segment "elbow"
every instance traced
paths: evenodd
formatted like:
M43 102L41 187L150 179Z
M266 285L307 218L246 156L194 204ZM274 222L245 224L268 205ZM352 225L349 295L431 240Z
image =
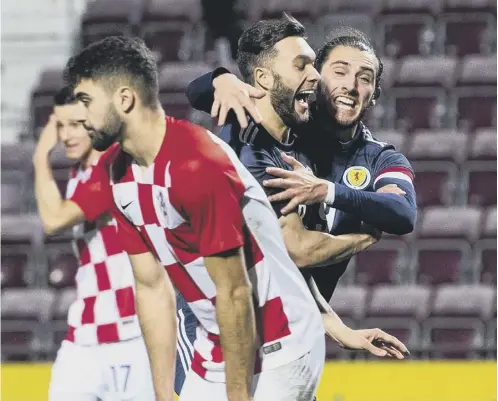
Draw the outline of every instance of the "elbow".
M42 224L43 229L45 234L48 235L54 235L62 228L54 222L50 221L43 221Z
M414 230L416 222L416 217L417 213L415 208L411 208L405 211L405 213L398 215L396 221L396 225L393 231L389 234L402 235L406 235L412 233Z

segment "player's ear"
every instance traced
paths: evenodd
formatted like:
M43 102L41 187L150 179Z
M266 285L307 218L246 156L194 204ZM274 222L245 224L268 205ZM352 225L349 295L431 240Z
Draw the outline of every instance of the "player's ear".
M263 89L267 91L271 89L273 86L274 82L274 78L273 76L267 68L257 67L254 71L254 77L255 83L261 87Z
M116 93L117 98L116 100L117 106L121 111L125 113L129 113L133 108L136 100L136 96L134 92L128 87L120 87Z

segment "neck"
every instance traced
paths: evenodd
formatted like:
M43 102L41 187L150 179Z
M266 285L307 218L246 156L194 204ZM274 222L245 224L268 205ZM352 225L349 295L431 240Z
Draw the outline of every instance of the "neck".
M271 104L269 94L261 99L256 99L255 104L260 112L262 119L262 125L277 141L282 142L288 140L288 135L289 129L278 115Z
M87 154L87 155L82 158L81 163L81 164L85 169L91 166L99 159L103 152L100 152L92 148Z
M122 141L122 147L124 151L132 156L136 160L139 165L147 167L152 164L160 149L165 135L166 128L165 113L159 105L155 111L144 107L141 111L137 111L137 115L127 121L123 134Z

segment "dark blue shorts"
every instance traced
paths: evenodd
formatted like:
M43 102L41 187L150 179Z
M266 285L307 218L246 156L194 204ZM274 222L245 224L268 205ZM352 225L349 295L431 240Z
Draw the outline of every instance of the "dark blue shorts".
M176 301L177 303L177 318L178 322L177 335L177 349L176 370L175 381L174 385L176 394L179 395L185 380L186 375L190 368L193 355L193 344L196 337L196 329L198 322L195 316L181 294L177 293Z

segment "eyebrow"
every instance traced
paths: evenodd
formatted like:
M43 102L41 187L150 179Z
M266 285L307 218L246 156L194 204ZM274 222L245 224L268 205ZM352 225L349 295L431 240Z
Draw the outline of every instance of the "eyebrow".
M342 60L339 60L332 62L331 65L335 65L338 64L346 66L350 66L350 63L347 62ZM371 72L373 74L375 74L375 71L370 67L361 66L359 70Z
M315 60L311 57L306 55L299 55L295 57L293 61L295 62L298 61L302 61L306 63L313 63L314 61Z

